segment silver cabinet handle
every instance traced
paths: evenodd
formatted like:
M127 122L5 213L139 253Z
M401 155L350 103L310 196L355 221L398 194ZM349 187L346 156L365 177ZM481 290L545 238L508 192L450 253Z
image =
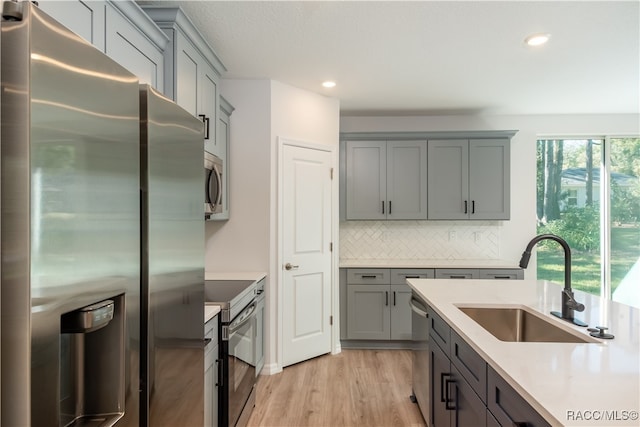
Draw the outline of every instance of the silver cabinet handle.
M290 263L286 263L285 265L285 269L288 270L297 269L300 267L297 265L293 265Z

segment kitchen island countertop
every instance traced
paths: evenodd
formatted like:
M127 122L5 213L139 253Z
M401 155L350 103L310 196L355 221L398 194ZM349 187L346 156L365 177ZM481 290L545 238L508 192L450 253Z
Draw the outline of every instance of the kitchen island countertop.
M640 407L640 310L575 290L576 299L587 307L583 313L576 312L575 317L588 323L590 327L605 326L616 336L613 340L599 340L595 343L572 343L508 342L500 341L460 310L457 306L472 306L493 307L498 306L525 307L543 314L544 318L564 329L589 337L586 328L575 326L550 315L551 310L560 310L561 286L547 281L523 280L518 281L409 279L408 283L427 303L537 411L553 426L638 426L638 411Z

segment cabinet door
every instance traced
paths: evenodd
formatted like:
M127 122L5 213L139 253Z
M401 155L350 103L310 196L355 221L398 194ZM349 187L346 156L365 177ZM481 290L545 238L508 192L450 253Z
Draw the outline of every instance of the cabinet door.
M226 141L218 143L217 140L218 115L219 107L218 82L218 77L212 67L202 59L199 69L199 82L197 95L198 99L198 116L204 116L205 126L205 133L204 146L206 150L216 155L224 160L226 156ZM225 162L225 170L228 163Z
M106 30L105 50L106 54L138 77L141 83L146 83L162 92L164 87L164 55L162 50L145 36L137 26L132 23L116 8L109 3L106 8Z
M101 51L105 53L105 1L40 1L39 8Z
M449 393L449 399L451 400L450 407L454 408L451 414L451 425L458 427L486 427L486 406L460 374L457 368L452 363L451 368L452 378L455 380L450 385L448 390L445 390L445 394Z
M265 355L264 346L264 326L265 306L265 302L264 297L258 301L256 309L256 318L255 316L256 327L256 376L260 375L260 373L264 365L264 359Z
M508 139L489 139L485 140L469 140L469 187L470 219L506 220L510 218L510 143Z
M205 427L213 427L213 391L215 387L215 378L216 364L214 359L213 350L209 351L209 347L215 346L211 343L205 347L205 362L204 385L204 423Z
M468 140L428 140L428 219L468 219L470 206L468 198L469 190L469 147Z
M218 123L216 131L217 135L215 139L205 139L204 144L205 151L210 152L222 159L223 163L222 172L222 212L210 215L210 220L225 220L229 219L230 208L229 204L230 194L230 184L229 180L230 174L229 168L230 164L229 158L230 128L230 115L221 109L218 114Z
M387 153L386 168L387 178L386 187L387 219L427 219L427 141L388 141L387 146Z
M204 350L205 354L204 385L204 411L205 427L210 427L217 426L217 379L218 371L217 367L218 351L218 317L216 316L205 324L205 339L209 340Z
M200 54L184 34L177 30L170 30L174 32L175 54L174 82L175 86L175 96L174 101L183 108L196 117L199 109L198 98L199 67L203 61Z
M502 426L525 425L529 427L546 427L550 426L541 415L536 412L493 368L489 367L487 374L487 407L496 419Z
M412 293L411 288L407 285L391 285L391 302L390 319L391 323L390 328L390 338L393 340L412 340L412 312L409 305Z
M431 404L432 410L430 423L431 427L448 427L451 422L451 410L446 408L451 406L452 402L449 402L449 396L446 395L447 385L447 381L451 381L450 362L447 356L439 346L432 341L429 346L430 357Z
M348 285L347 290L348 317L347 328L347 339L390 340L390 297L389 286L371 285Z
M380 220L386 218L386 141L346 141L346 219L350 220L367 219L375 219Z

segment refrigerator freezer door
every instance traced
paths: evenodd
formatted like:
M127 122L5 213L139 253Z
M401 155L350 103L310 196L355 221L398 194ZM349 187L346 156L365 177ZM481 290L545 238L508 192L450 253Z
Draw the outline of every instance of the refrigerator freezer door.
M117 426L138 425L139 374L136 361L139 350L139 279L140 275L139 176L139 115L138 78L49 17L30 2L20 2L22 21L1 21L2 86L2 237L2 323L1 327L2 371L2 425L59 425L62 387L60 381L61 315L106 299L122 297L126 318L119 333L124 338L114 350L125 362L120 374L124 381L115 396L105 396L106 407L122 416ZM100 412L101 406L85 404L85 409ZM93 334L103 334L107 327Z

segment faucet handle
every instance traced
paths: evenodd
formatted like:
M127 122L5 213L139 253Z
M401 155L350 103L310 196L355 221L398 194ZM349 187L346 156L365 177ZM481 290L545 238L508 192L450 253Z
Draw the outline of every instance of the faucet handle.
M598 338L605 339L613 339L614 335L607 333L603 332L609 328L601 326L597 326L594 328L588 328L587 331L589 331L591 336Z
M567 289L563 289L563 294L566 295L567 299L566 303L569 308L575 311L582 312L585 308L584 304L577 302L574 297L573 292Z

